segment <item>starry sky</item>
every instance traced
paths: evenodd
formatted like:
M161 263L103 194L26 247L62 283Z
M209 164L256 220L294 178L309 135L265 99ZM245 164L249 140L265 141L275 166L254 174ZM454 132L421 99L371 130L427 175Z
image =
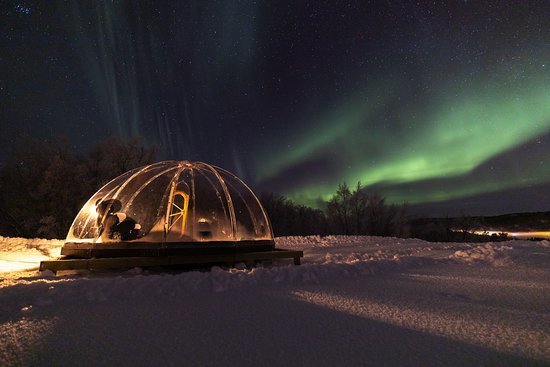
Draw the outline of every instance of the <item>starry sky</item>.
M2 2L0 18L0 156L9 157L22 137L29 136L47 141L62 134L82 152L98 140L109 136L138 137L159 147L159 159L198 160L216 164L236 173L258 191L275 191L303 204L322 208L340 182L361 183L370 191L380 193L391 203L409 202L413 212L425 215L488 214L550 210L550 7L548 1L81 1L7 1Z

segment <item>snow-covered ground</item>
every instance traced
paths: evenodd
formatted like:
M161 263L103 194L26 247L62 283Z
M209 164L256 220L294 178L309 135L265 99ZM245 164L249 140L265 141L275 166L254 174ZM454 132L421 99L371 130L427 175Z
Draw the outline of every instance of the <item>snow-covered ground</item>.
M305 258L301 267L282 262L270 267L248 268L242 264L230 269L214 268L210 271L167 272L136 269L113 272L69 272L56 275L36 271L40 260L57 257L63 241L0 237L0 365L121 365L144 366L158 365L319 366L461 366L476 365L515 366L550 365L550 242L513 241L483 244L430 243L419 240L373 237L327 236L277 238L278 247L304 250Z

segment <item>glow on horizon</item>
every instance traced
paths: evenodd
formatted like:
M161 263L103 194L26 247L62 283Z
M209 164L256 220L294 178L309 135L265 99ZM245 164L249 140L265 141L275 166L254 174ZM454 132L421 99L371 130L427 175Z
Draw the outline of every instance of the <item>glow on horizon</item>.
M506 233L510 237L521 239L520 238L526 239L524 238L543 238L550 239L550 231L509 231L504 229L502 230L477 230L471 231L475 234L480 235L498 235L502 233Z

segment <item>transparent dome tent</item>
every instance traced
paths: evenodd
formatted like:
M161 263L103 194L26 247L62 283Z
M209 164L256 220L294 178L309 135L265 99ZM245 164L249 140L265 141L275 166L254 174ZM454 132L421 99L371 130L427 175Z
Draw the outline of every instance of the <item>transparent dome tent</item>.
M132 170L110 181L91 197L77 215L70 229L61 254L76 257L157 256L177 254L199 254L211 252L258 251L270 251L274 249L273 235L268 216L255 194L241 179L224 169L200 162L176 161L165 161Z

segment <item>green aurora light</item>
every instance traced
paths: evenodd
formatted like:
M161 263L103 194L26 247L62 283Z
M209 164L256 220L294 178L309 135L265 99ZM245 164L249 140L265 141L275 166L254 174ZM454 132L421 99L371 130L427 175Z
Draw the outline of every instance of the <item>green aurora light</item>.
M440 88L422 100L430 107L421 107L418 99L403 103L391 126L401 126L392 129L376 120L376 110L385 108L396 95L391 93L382 97L373 89L363 95L351 106L341 107L326 115L330 116L301 134L299 138L278 145L286 148L265 155L259 179L275 177L286 169L328 151L342 166L343 176L335 177L328 171L324 180L300 185L282 192L291 199L311 205L320 199L328 200L335 191L338 183L344 181L353 184L360 180L364 186L379 185L390 202L426 203L447 200L524 185L545 182L550 179L550 167L544 160L522 163L527 176L505 175L476 182L463 182L459 185L448 184L444 187L406 192L391 190L391 186L438 178L455 179L467 174L492 158L550 131L550 82L548 70L543 65L529 73L516 71L503 78L498 74L477 82L456 83Z

